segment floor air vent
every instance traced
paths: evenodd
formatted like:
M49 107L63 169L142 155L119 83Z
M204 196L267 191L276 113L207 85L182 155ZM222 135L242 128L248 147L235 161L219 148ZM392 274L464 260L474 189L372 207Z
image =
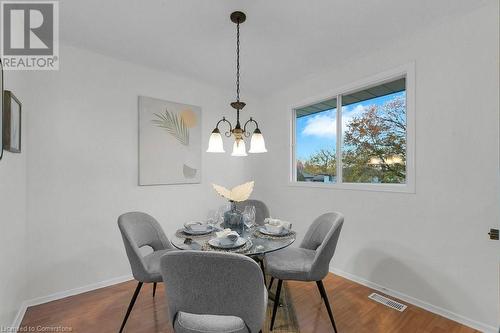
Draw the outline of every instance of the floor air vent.
M372 293L367 297L386 306L402 312L407 308L407 306L403 304L376 293Z

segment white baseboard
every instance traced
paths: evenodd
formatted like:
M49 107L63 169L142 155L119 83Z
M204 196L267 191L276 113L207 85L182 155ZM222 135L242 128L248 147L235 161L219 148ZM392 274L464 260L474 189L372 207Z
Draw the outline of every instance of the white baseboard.
M40 297L25 301L21 305L19 310L11 326L18 329L21 324L25 314L28 307L42 304L87 292L106 287L131 280L133 278L131 274L115 278L114 278L99 282L76 288L64 291L59 292L45 296Z
M467 326L486 333L499 333L498 328L476 321L453 312L431 304L413 297L391 289L347 272L335 268L331 268L330 271L337 275L383 293L399 299L418 307L422 308L428 311Z
M18 331L23 319L27 309L26 301L22 302L14 320L10 328L14 329L16 330L12 332L16 332Z

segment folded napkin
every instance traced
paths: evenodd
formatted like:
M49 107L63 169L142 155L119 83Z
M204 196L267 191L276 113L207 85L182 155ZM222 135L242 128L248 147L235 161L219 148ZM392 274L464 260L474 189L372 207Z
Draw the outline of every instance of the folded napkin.
M188 230L190 230L194 232L200 232L208 230L209 225L207 223L196 221L191 221L193 222L188 222L184 224L184 227Z
M239 234L236 232L228 228L226 228L221 231L217 232L216 233L217 238L226 238L239 237Z
M266 224L277 227L282 227L286 229L291 229L292 224L290 222L278 219L271 218L267 218L264 220L265 224Z
M184 223L184 227L189 229L190 228L193 226L201 225L199 226L203 225L203 222L195 221L190 221L192 222L188 222Z

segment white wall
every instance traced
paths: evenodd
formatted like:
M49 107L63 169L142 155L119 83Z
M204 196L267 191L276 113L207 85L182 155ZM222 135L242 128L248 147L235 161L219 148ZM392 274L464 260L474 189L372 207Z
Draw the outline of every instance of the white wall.
M333 262L333 268L394 290L458 315L491 327L497 326L499 293L499 242L488 241L488 226L499 225L499 103L498 60L499 54L498 1L491 1L491 5L460 17L449 17L408 39L378 50L368 50L364 57L353 60L343 66L329 69L293 84L274 94L259 117L266 137L270 157L252 165L257 171L256 179L261 185L255 193L270 204L272 215L291 220L302 235L315 216L330 210L341 211L346 217L339 247ZM390 193L291 187L287 185L289 174L289 107L315 96L322 96L353 82L407 63L416 61L416 194Z
M26 146L27 114L23 108L22 121L22 154L16 154L4 151L2 160L0 160L0 241L1 246L0 257L0 326L10 326L22 302L26 298L25 287L26 272L25 268L26 262L25 251L26 243L25 239L26 221ZM16 92L24 90L24 83L19 72L4 72L4 79L5 89L13 91L21 100L23 95Z
M208 210L224 203L223 199L217 196L210 185L212 181L232 187L250 176L243 159L232 158L227 154L202 154L202 184L191 185L138 187L138 95L142 95L202 106L203 138L208 138L217 120L224 114L231 118L235 116L229 105L235 92L223 91L195 81L70 47L63 47L61 51L61 71L25 73L31 84L32 93L23 100L30 114L28 135L30 143L28 161L28 231L29 298L43 296L129 274L130 270L116 222L118 216L126 211L138 210L148 212L158 219L168 234L173 234L178 227L188 220L205 217ZM252 102L247 100L251 111ZM202 144L205 151L207 142Z

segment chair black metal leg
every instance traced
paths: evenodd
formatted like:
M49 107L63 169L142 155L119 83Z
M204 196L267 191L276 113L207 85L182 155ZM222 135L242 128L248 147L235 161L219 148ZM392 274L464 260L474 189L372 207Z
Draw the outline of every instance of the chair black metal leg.
M267 284L266 279L265 273L265 269L263 260L259 259L260 265L263 275L264 281L264 285L266 285Z
M271 289L274 281L274 277L271 277L270 282L268 288L270 291Z
M322 293L317 281L316 282L318 286L318 290L320 294L320 297L322 301L324 300L323 293Z
M139 294L141 288L143 284L143 282L138 282L138 284L136 288L134 293L127 310L126 314L124 318L121 326L119 332L121 333L127 321L132 309Z
M158 283L154 282L153 287L153 299L155 296L157 286L157 284Z
M321 281L316 281L316 283L317 285L323 300L327 309L328 314L330 318L335 333L337 333L337 330L335 322L333 315L325 289L322 281L320 280Z
M283 280L280 280L279 278L278 282L276 294L274 302L273 311L270 328L271 332L273 330L274 324L278 306L279 306L280 300L280 294Z

